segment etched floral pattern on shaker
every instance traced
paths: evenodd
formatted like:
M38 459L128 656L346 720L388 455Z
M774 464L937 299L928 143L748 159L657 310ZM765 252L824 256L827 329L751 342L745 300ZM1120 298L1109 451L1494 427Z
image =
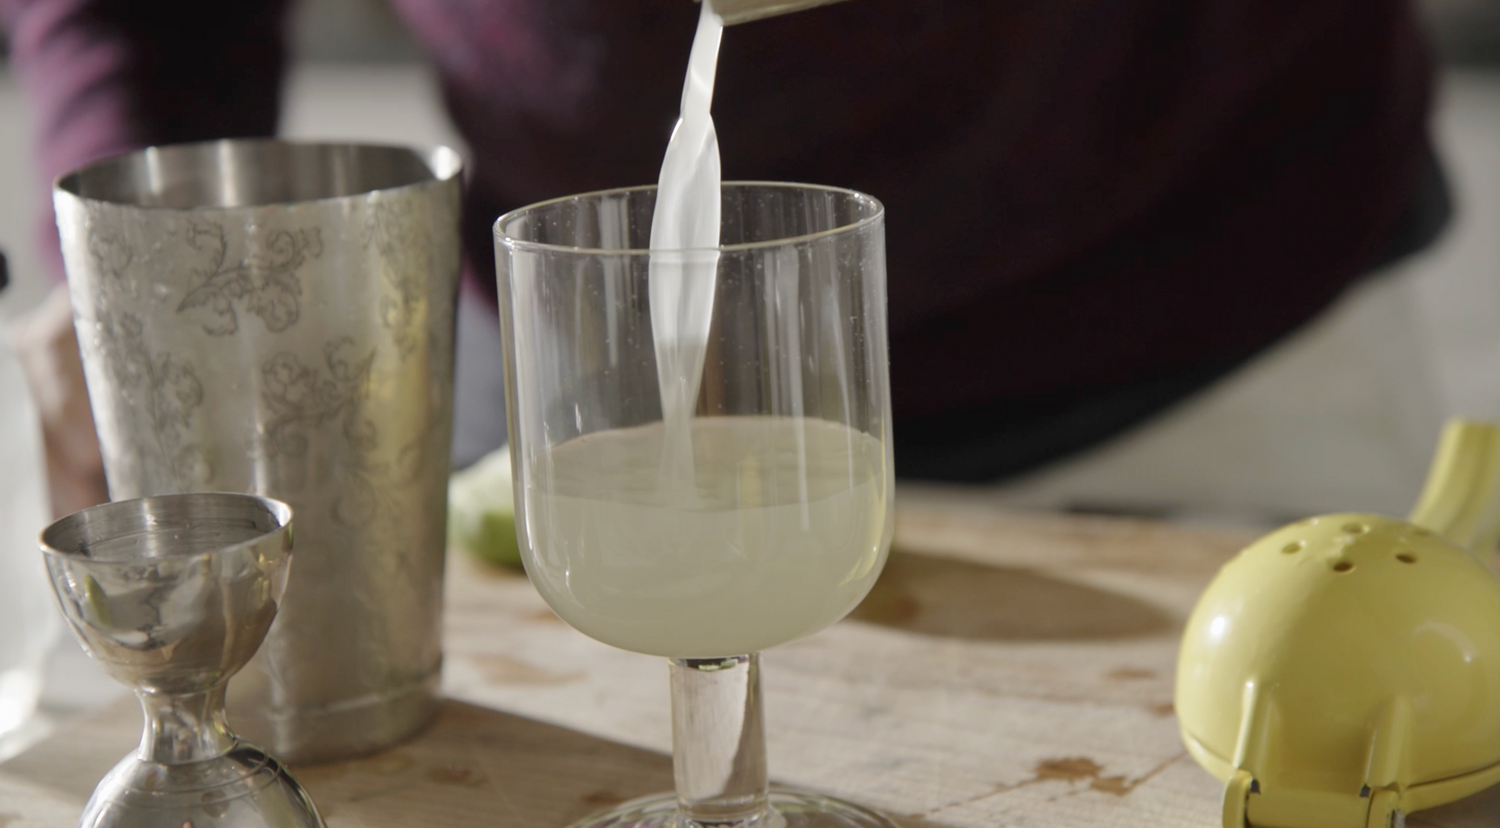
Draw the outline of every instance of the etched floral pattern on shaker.
M340 337L323 346L323 366L307 366L294 353L282 351L262 363L263 401L274 417L266 429L270 451L282 459L295 461L306 457L313 442L313 431L336 424L347 451L340 452L337 467L345 485L333 502L333 520L350 526L373 519L386 484L378 478L384 467L369 461L379 445L376 423L364 414L363 405L367 399L376 352L373 348L362 354L352 337ZM291 486L300 490L306 482L301 465L283 464Z
M325 345L323 367L309 367L303 364L296 354L285 351L277 353L262 365L262 377L265 384L264 401L274 417L268 428L272 447L279 455L300 456L307 452L309 446L307 430L338 419L350 447L358 451L370 450L376 441L373 422L361 416L360 404L366 397L375 352L372 348L365 356L350 356L355 346L352 337L342 337Z
M459 274L458 214L461 188L447 151L420 159L443 178L434 182L411 162L411 152L395 148L297 147L290 151L323 165L348 157L355 173L390 158L412 185L363 190L382 176L332 180L259 169L270 144L244 144L246 187L230 193L172 190L173 207L152 187L176 187L189 179L121 179L121 201L105 201L60 188L55 193L62 238L111 489L122 498L178 490L259 491L288 501L298 513L300 555L284 620L231 692L233 715L287 755L311 756L348 745L381 747L428 715L440 652L437 631L450 434L453 312ZM192 179L211 187L224 182L226 153L237 158L242 146L229 141L204 154L197 148L155 147L127 166L180 158ZM212 472L205 485L177 481ZM319 628L311 640L297 629Z
M111 284L111 289L117 291L122 288L124 281L124 274L134 260L133 250L119 233L97 227L91 219L86 228L86 246L96 273L102 277L107 277Z
M212 479L214 470L205 450L183 436L191 430L195 414L204 401L204 388L193 366L169 352L154 352L147 343L143 318L126 310L132 302L134 282L127 278L127 271L136 259L128 242L121 235L97 230L90 225L86 244L94 267L101 278L94 309L95 321L103 342L104 364L124 408L146 414L160 463L148 463L147 446L136 445L143 469L154 469L153 477L166 477L156 484L180 492L203 486Z
M367 244L377 255L377 267L388 290L379 299L378 313L381 323L391 332L398 351L404 358L417 350L425 324L426 300L425 289L432 264L432 238L410 202L381 200L372 206L367 223Z
M183 231L188 246L206 256L206 266L192 270L197 284L184 297L176 309L179 313L201 308L207 311L208 319L202 323L203 330L210 335L225 336L235 334L240 328L236 305L260 318L269 331L280 333L295 324L300 317L302 288L297 272L307 260L320 258L322 251L321 229L317 228L272 231L265 239L253 247L255 251L237 260L228 258L229 241L222 224L208 221L189 221Z

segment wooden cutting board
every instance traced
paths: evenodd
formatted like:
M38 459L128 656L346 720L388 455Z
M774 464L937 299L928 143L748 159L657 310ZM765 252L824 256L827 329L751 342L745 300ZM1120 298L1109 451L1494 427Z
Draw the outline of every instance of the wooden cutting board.
M1055 826L1062 828L1211 828L1219 824L1221 787L1183 752L1171 703L1177 637L1200 589L1249 537L1134 520L1007 513L996 509L978 493L903 489L893 556L877 587L853 617L814 637L768 652L763 659L772 779L840 796L889 813L903 826ZM483 567L454 554L448 575L445 686L451 699L437 723L419 739L374 757L296 770L332 828L562 826L603 806L671 788L667 670L662 660L613 650L576 633L553 616L522 575ZM94 784L139 738L140 716L132 702L71 721L42 744L0 767L0 828L72 825ZM1407 824L1451 828L1500 825L1500 789L1412 817Z

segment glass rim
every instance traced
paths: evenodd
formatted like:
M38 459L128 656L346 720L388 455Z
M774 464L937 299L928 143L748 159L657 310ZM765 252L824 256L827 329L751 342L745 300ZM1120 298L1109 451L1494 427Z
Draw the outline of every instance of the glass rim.
M145 562L183 559L236 552L262 543L270 538L288 531L295 514L290 505L278 499L259 495L233 492L186 492L173 494L147 496L119 501L110 501L80 510L53 521L38 534L39 549L47 556L66 560L87 562L90 566L134 566ZM88 514L109 510L128 512L135 511L143 502L162 502L206 497L205 496L258 504L276 519L278 525L245 540L208 549L185 551L154 555L148 558L108 559L93 558L78 550L62 548L54 543L56 535L87 519Z
M492 227L495 242L513 250L599 256L648 256L653 253L685 254L738 252L797 244L859 230L883 220L886 209L880 200L864 192L836 186L788 182L746 180L721 182L721 187L767 187L788 190L820 191L849 196L872 205L874 210L869 215L847 224L821 231L752 242L739 243L708 248L590 248L531 241L517 238L504 232L501 225L523 214L564 202L637 192L654 191L659 187L655 184L620 187L567 195L538 202L506 212L496 219Z
M377 141L300 139L280 137L238 137L156 144L113 152L69 169L57 175L51 182L51 196L62 195L86 204L109 205L129 210L158 214L231 214L306 205L319 205L366 199L377 194L395 194L461 179L467 168L462 154L449 145L438 143L420 144L383 143ZM311 198L274 200L250 204L176 206L144 203L137 199L108 198L80 193L79 185L84 176L102 174L112 168L123 168L139 160L148 162L156 155L187 155L196 152L259 148L279 147L298 152L327 152L345 150L372 152L410 153L429 169L430 177L391 186L366 188L349 194L320 196Z

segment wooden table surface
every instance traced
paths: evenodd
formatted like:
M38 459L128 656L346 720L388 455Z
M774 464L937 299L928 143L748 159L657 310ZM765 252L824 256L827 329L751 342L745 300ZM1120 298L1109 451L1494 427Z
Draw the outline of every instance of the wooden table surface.
M837 795L886 812L904 826L1056 826L1060 828L1212 828L1219 823L1221 788L1181 748L1171 701L1177 637L1200 589L1248 537L1141 521L1005 513L974 493L903 490L893 555L880 583L852 618L808 639L770 651L763 658L772 780ZM448 570L445 687L451 700L432 729L409 744L361 760L296 769L332 828L563 826L597 808L671 788L670 731L665 662L594 643L556 619L522 575L487 569L455 554ZM45 742L0 767L0 828L73 825L93 785L139 739L140 713L131 700L65 724ZM1409 826L1500 826L1500 788L1469 800L1412 816Z

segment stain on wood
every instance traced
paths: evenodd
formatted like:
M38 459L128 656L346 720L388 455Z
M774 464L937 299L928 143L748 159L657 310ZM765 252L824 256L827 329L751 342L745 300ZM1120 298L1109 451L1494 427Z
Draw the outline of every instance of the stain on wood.
M1157 678L1158 674L1154 671L1145 669L1126 667L1122 667L1114 670L1106 674L1106 678L1118 681L1145 680Z
M562 684L580 680L585 676L579 672L564 672L554 671L513 658L501 655L476 655L471 658L471 662L479 669L487 681L499 684L528 684L541 685Z
M1043 760L1035 768L1033 778L1005 789L1010 790L1018 787L1046 782L1059 781L1071 784L1086 783L1089 789L1119 796L1125 796L1163 771L1166 767L1186 754L1180 754L1155 767L1149 772L1135 779L1130 779L1122 775L1103 776L1104 768L1093 760L1083 757L1073 757Z

